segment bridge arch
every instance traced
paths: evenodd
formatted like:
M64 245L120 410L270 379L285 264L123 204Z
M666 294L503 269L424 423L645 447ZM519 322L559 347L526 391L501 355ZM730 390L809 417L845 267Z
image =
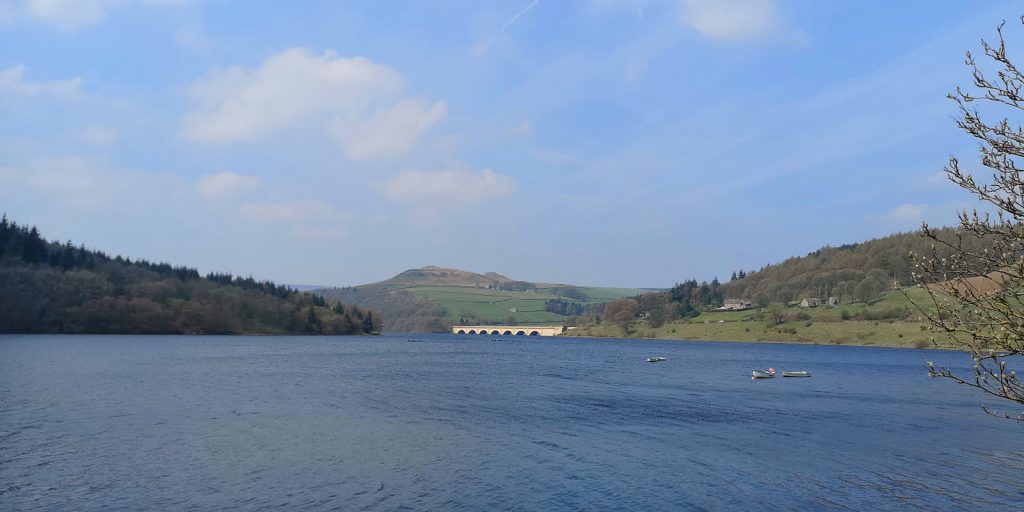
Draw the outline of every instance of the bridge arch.
M500 335L500 332L498 330L494 330L490 333L493 335Z
M467 331L469 332L467 333L472 335L477 334L476 331L471 329L471 330Z
M457 334L466 334L466 331L463 329L459 329L461 330L458 330Z
M520 335L524 335L526 334L525 331L520 330L516 332L515 335L520 336Z
M489 334L487 333L489 332L485 329L481 329L478 334L485 335Z
M502 333L502 334L507 336L512 335L512 331L511 330L507 330Z
M531 331L529 334L529 336L539 336L539 332L537 331Z

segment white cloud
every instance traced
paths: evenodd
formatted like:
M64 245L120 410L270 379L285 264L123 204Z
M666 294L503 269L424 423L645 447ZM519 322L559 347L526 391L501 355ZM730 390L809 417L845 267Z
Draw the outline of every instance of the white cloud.
M239 66L214 70L192 85L190 93L197 107L183 117L184 135L191 139L208 142L224 142L256 139L273 131L304 119L317 116L356 117L369 107L397 93L402 88L403 79L396 71L361 57L346 58L329 51L317 56L302 48L293 48L267 58L259 68L249 69Z
M82 79L78 77L65 80L57 80L45 82L29 82L24 79L25 66L17 66L0 70L0 97L28 97L53 96L67 100L79 99L82 94L80 90Z
M899 205L884 216L886 220L896 223L904 224L921 220L928 207L923 204L908 204Z
M253 176L242 175L231 172L222 172L217 174L205 175L199 178L196 183L196 187L200 194L209 199L218 199L243 191L252 189L258 186L262 180L259 177Z
M392 200L411 203L415 205L441 209L450 208L464 208L514 193L517 187L513 178L497 173L489 168L476 173L463 170L448 170L436 172L413 170L403 172L383 184L383 193Z
M682 15L681 20L684 25L693 29L707 37L718 40L747 40L758 39L769 35L779 27L776 0L681 0Z
M364 160L376 157L403 153L409 150L422 133L441 119L447 113L446 105L442 100L428 107L418 100L404 100L389 108L378 111L366 120L360 121L347 120L338 122L335 131L340 143L349 157L356 160Z
M97 146L108 146L116 142L118 136L118 132L112 128L96 125L84 128L79 134L82 139L90 144Z

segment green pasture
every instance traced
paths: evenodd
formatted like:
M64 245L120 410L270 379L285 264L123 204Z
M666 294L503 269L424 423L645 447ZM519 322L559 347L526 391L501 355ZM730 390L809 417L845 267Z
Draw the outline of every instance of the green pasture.
M511 316L519 324L563 324L566 317L544 311L544 303L549 300L563 300L576 303L603 303L639 294L642 290L625 288L583 287L556 287L560 288L575 288L589 297L590 301L580 301L549 293L556 286L540 287L535 290L522 292L458 286L409 286L391 288L400 289L419 297L439 303L446 309L448 319L456 322L462 317L474 317L484 321L503 323Z
M562 324L566 317L544 311L544 301L561 298L547 293L535 292L517 292L465 287L412 287L405 290L419 297L434 301L445 307L448 319L455 321L462 317L475 317L482 320L504 323L509 316L514 318L518 324Z

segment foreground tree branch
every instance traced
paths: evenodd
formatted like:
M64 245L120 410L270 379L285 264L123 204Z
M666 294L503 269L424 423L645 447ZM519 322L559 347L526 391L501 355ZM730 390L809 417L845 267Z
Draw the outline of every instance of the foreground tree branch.
M930 254L910 254L915 267L913 278L928 294L930 304L917 304L934 330L947 336L962 350L972 355L973 361L972 375L959 375L949 368L928 364L930 375L979 389L985 393L1024 406L1024 385L1015 372L1024 358L1024 181L1020 159L1024 157L1024 129L1009 119L1014 115L1021 116L1024 109L1024 76L1008 55L1003 34L1004 23L997 28L998 43L980 42L988 65L995 71L985 71L968 51L965 62L972 72L973 87L970 91L959 88L949 96L959 109L958 126L979 142L980 164L990 175L979 178L963 167L957 158L951 157L945 172L949 180L995 209L995 217L973 210L959 213L959 227L952 237L942 237L925 224L921 233L933 241ZM1024 422L1024 412L1001 413L985 408L988 413ZM993 122L983 120L982 107L987 118L993 115L1000 120Z

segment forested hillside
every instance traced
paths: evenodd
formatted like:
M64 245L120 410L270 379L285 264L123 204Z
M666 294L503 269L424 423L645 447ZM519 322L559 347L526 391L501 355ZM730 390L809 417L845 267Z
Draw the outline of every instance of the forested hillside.
M674 285L670 290L644 293L633 297L625 298L606 304L600 313L600 320L620 325L626 330L636 319L642 319L648 324L654 327L659 327L666 323L699 315L701 309L720 306L723 302L722 287L716 277L711 283L705 282L699 283L693 279Z
M698 316L702 310L710 310L722 305L725 299L744 299L761 308L773 303L788 304L810 297L824 299L837 296L841 304L856 302L868 303L901 286L913 286L911 253L948 256L953 250L941 243L932 246L934 242L918 233L900 233L862 243L822 248L802 257L794 257L777 264L768 265L755 272L735 271L730 281L720 284L716 278L711 283L683 282L664 292L646 293L608 303L600 317L602 321L620 326L627 334L634 324L657 328L665 324ZM962 245L966 252L984 258L984 250L992 245L985 239L961 237L952 227L934 230L940 240ZM894 307L890 312L866 311L866 316L884 316L888 318L905 318L911 311L904 307Z
M0 333L161 333L360 334L380 331L380 317L374 311L337 302L329 303L321 296L298 292L273 283L219 273L202 276L193 268L115 257L68 242L63 244L48 241L34 228L9 222L5 214L0 221Z
M387 323L382 328L397 332L448 332L453 324L447 317L447 309L439 303L418 297L404 290L391 290L383 286L370 285L368 286L324 289L317 291L329 298L343 301L380 311Z
M834 295L844 302L848 300L867 301L898 285L907 286L912 284L910 253L929 254L933 251L932 241L915 232L897 234L861 243L822 248L802 257L794 257L777 264L768 265L757 271L748 273L741 272L733 279L721 286L722 295L727 298L741 298L763 306L773 302L784 303L800 300L805 297L827 298ZM961 240L965 248L972 253L981 253L989 244L983 239L965 237ZM935 230L943 240L952 240L958 234L951 228ZM940 244L933 250L941 256L952 252Z

